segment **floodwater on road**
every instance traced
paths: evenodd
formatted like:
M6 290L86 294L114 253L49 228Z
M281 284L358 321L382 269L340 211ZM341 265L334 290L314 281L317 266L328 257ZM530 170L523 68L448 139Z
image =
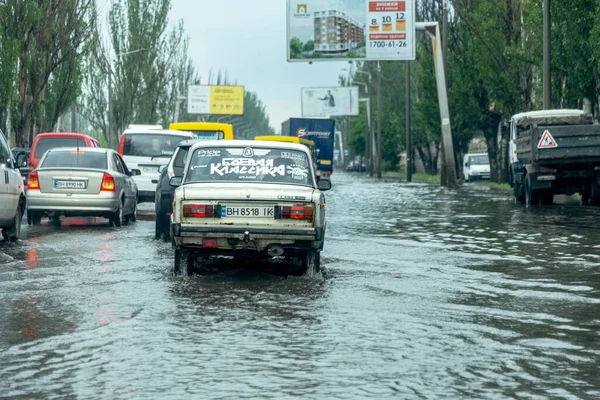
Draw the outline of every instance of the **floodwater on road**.
M327 193L328 226L322 260L323 274L315 277L286 277L239 268L203 276L172 276L172 245L153 239L154 222L148 217L122 228L111 228L101 219L64 219L62 225L23 226L23 240L16 244L0 243L0 398L142 398L378 398L600 398L600 208L560 205L528 209L514 205L510 193L469 184L454 192L436 185L373 180L356 174L336 173L333 178L334 189Z

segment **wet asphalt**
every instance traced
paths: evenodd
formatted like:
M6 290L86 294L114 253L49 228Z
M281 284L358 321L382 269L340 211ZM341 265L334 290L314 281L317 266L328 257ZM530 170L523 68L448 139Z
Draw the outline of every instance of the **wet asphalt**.
M279 398L349 399L360 398L600 398L600 208L582 207L574 203L527 209L513 204L511 193L470 184L453 191L435 185L388 180L378 181L356 174L334 173L334 189L327 193L328 226L322 260L323 272L316 276L293 277L224 262L208 275L173 276L171 243L155 240L152 206L143 204L138 222L114 229L103 219L64 218L60 227L43 220L42 226L23 227L22 238L17 244L0 243L0 398L21 399L70 398L100 399Z

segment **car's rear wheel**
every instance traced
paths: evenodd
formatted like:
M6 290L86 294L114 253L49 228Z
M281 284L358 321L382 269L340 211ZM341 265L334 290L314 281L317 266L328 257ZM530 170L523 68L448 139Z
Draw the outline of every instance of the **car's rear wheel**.
M37 225L41 224L42 214L42 212L38 211L30 210L32 211L27 211L28 219L28 223L32 225Z
M155 237L156 239L160 239L166 236L168 237L169 231L168 233L169 225L169 218L165 214L159 213L157 215L156 213L155 228Z
M110 219L111 224L116 227L120 227L122 226L123 218L123 205L122 201L121 201L118 208L112 215Z
M133 213L129 216L129 220L132 222L136 222L137 220L137 198L134 204L134 206Z
M177 275L181 274L181 266L183 255L183 250L180 248L175 248L174 253L174 274Z
M20 233L21 219L22 221L21 205L18 205L17 210L10 227L3 230L3 236L6 241L15 242L19 239Z
M297 267L293 269L294 275L303 275L314 276L320 272L320 252L318 251L311 250L303 253L296 257L297 263Z
M196 258L196 254L192 251L187 250L189 251L185 252L187 253L187 259L186 272L188 276L192 276L194 271L194 267Z

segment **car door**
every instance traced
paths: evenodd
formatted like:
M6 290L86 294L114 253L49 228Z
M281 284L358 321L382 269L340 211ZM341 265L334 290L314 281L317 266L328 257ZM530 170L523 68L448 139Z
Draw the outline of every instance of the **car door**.
M21 183L20 175L17 170L14 169L12 154L3 133L0 130L0 219L5 221L13 218L18 205Z
M124 189L125 200L124 209L127 212L133 212L134 208L136 204L137 190L130 173L122 159L116 152L113 152L113 161L117 170L121 184Z

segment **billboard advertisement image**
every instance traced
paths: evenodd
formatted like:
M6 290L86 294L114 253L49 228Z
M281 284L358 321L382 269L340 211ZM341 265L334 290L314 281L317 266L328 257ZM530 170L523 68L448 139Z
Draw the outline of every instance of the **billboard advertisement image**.
M190 85L188 88L188 98L187 103L188 113L193 114L223 114L244 115L244 86L222 86L200 85Z
M302 116L306 118L313 118L337 116L355 116L359 114L359 94L358 87L320 87L316 88L302 88Z
M287 57L290 62L361 60L415 60L415 0L390 1L370 0L287 0Z

